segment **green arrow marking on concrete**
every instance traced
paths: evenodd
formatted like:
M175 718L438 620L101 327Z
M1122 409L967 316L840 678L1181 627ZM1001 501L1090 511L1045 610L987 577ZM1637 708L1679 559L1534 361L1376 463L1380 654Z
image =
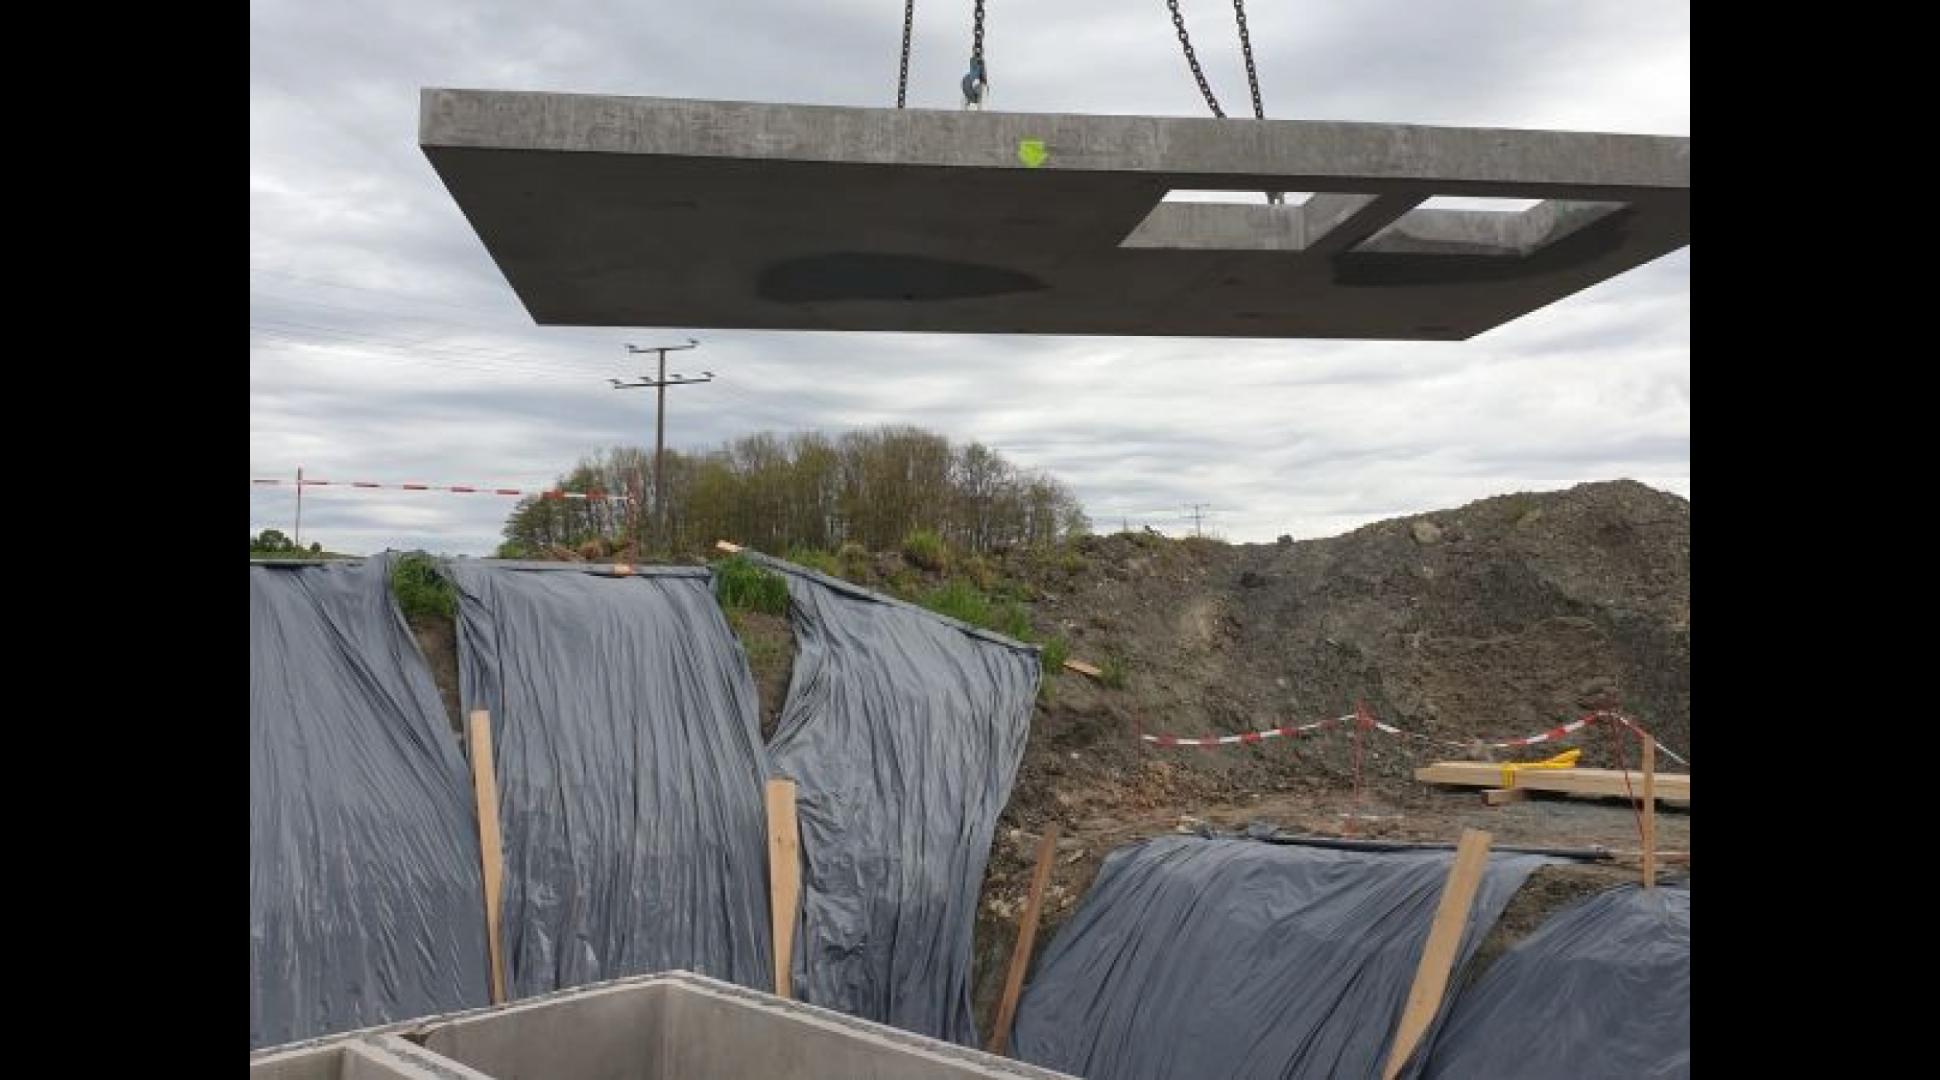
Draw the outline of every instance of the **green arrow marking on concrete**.
M1018 147L1018 156L1020 161L1028 167L1035 168L1041 166L1048 157L1048 152L1043 141L1039 139L1020 140Z

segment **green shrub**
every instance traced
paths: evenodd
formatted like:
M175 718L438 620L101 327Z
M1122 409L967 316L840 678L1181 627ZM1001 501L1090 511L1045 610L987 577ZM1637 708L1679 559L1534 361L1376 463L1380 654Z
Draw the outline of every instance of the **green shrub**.
M391 586L400 608L407 617L429 617L454 618L456 611L456 598L453 586L437 571L435 562L425 553L415 552L401 556L392 563Z
M996 583L997 575L990 562L980 555L974 555L965 561L962 568L965 575L981 590L990 591Z
M714 564L717 597L723 608L729 612L752 611L778 616L787 614L789 602L787 584L782 577L755 564L740 554Z
M842 577L842 565L833 553L811 548L798 547L790 550L787 556L788 561L831 576Z
M941 537L932 530L920 529L908 533L903 544L903 556L914 566L934 572L943 572L948 566L948 551Z
M938 613L978 627L990 627L992 618L992 612L986 597L972 585L962 580L952 580L945 585L924 595L920 601L921 606Z
M1108 688L1121 690L1126 687L1128 674L1126 666L1122 658L1115 656L1108 656L1100 666L1101 670L1099 681Z
M1068 640L1061 636L1054 636L1044 644L1041 655L1041 664L1046 674L1055 674L1061 671L1064 663L1069 654Z
M837 553L837 557L846 578L857 581L865 581L871 573L871 557L869 551L862 545L853 541L847 541L842 544Z
M1019 641L1033 641L1033 633L1028 613L1021 605L1014 603L1005 603L993 609L991 621L987 627Z

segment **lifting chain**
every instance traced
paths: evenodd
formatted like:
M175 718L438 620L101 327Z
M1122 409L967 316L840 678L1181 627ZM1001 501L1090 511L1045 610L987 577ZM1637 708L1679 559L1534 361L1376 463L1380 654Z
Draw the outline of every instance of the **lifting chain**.
M1166 0L1184 55L1201 92L1215 117L1227 118L1207 80L1190 41L1178 0ZM1233 0L1238 31L1256 119L1264 119L1263 104L1244 6L1244 0ZM1282 205L1285 199L1282 192L1267 192L1267 200L1270 205Z
M1190 69L1206 101L1215 117L1222 118L1226 115L1217 100L1205 76L1189 38L1178 0L1166 0L1180 42Z
M914 0L905 0L905 10L896 106L899 110L905 107L912 33Z
M1250 88L1254 112L1257 119L1264 119L1264 113L1258 78L1244 8L1244 0L1233 0L1241 45Z
M975 0L973 22L973 42L969 70L962 80L962 89L964 96L964 108L969 109L980 109L988 89L988 79L984 56L985 14L985 0Z

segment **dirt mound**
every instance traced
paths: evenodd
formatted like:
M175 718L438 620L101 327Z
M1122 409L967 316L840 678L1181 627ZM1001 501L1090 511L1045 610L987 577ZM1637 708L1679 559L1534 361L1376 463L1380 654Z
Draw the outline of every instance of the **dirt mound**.
M993 852L978 937L978 1013L988 1019L1012 938L1037 833L1056 820L1066 832L1043 921L1045 938L1069 915L1108 850L1140 837L1205 824L1227 829L1258 820L1301 830L1448 841L1463 827L1488 828L1504 843L1636 848L1634 812L1625 804L1543 800L1486 810L1473 792L1440 791L1414 782L1414 767L1464 753L1450 745L1531 735L1596 708L1619 707L1689 756L1689 502L1632 481L1488 498L1457 509L1386 521L1324 540L1241 546L1127 533L1079 540L1065 554L1015 553L1000 560L1002 576L1023 582L1039 633L1066 636L1073 657L1123 665L1122 689L1066 673L1040 704L1029 747ZM1240 732L1342 716L1359 703L1422 741L1338 729L1309 738L1203 750L1153 748L1136 740L1138 731L1192 735ZM1585 766L1635 762L1635 746L1592 728L1582 742ZM1660 817L1660 846L1688 850L1688 815Z
M1093 733L1123 740L1131 728L1190 735L1236 732L1340 716L1362 701L1383 721L1450 744L1531 734L1596 708L1621 707L1681 751L1689 746L1689 502L1633 482L1619 480L1550 493L1501 496L1452 510L1378 523L1339 537L1305 542L1238 546L1128 534L1084 539L1073 546L1083 568L1021 556L1003 567L1035 587L1037 628L1068 637L1074 657L1119 659L1128 673L1124 693L1064 677L1046 711L1045 740L1080 750ZM1220 752L1221 766L1204 755L1175 754L1190 770L1222 774L1240 760L1315 756L1322 774L1351 767L1351 739L1323 738ZM1400 780L1393 744L1364 747L1362 771ZM1596 738L1585 744L1588 763L1605 763L1615 745Z

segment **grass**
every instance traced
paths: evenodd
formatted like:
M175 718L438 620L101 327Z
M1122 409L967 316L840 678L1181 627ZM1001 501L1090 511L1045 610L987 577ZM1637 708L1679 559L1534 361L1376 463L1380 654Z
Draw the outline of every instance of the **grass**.
M438 573L432 557L420 552L404 554L393 563L391 574L391 586L401 609L407 617L437 617L451 620L456 614L456 596L452 584Z
M918 601L922 606L932 611L975 626L994 629L992 609L986 596L971 583L961 580L952 580L943 586L927 593Z
M735 631L748 657L751 669L757 672L763 672L781 663L785 658L786 649L780 642L764 637L746 635L741 626L735 626Z
M867 549L860 544L853 541L849 541L842 544L835 555L844 572L843 576L853 581L863 582L868 579L872 562L871 556Z
M835 554L814 548L798 547L790 549L786 557L789 561L830 576L843 577L843 565Z
M1028 610L1022 604L1009 600L994 600L971 581L964 579L953 579L944 585L923 594L917 601L924 608L968 624L1028 643L1037 643L1038 639L1032 627Z
M902 549L905 559L915 566L934 572L942 572L948 567L949 559L948 549L939 535L932 530L918 529L906 535Z
M1126 688L1128 675L1128 671L1122 657L1108 656L1100 666L1101 674L1098 680L1106 687L1116 690L1122 690Z
M787 585L782 577L754 564L740 554L714 564L717 598L726 612L754 611L777 616L786 615L789 601Z
M988 628L1020 641L1033 641L1033 633L1028 613L1021 605L1012 602L999 605L992 609L992 621Z
M1041 659L1043 668L1051 674L1061 671L1064 661L1069 657L1069 643L1063 636L1054 636L1044 643Z
M963 563L963 572L980 590L990 591L997 582L997 573L988 560L981 555L973 555Z

